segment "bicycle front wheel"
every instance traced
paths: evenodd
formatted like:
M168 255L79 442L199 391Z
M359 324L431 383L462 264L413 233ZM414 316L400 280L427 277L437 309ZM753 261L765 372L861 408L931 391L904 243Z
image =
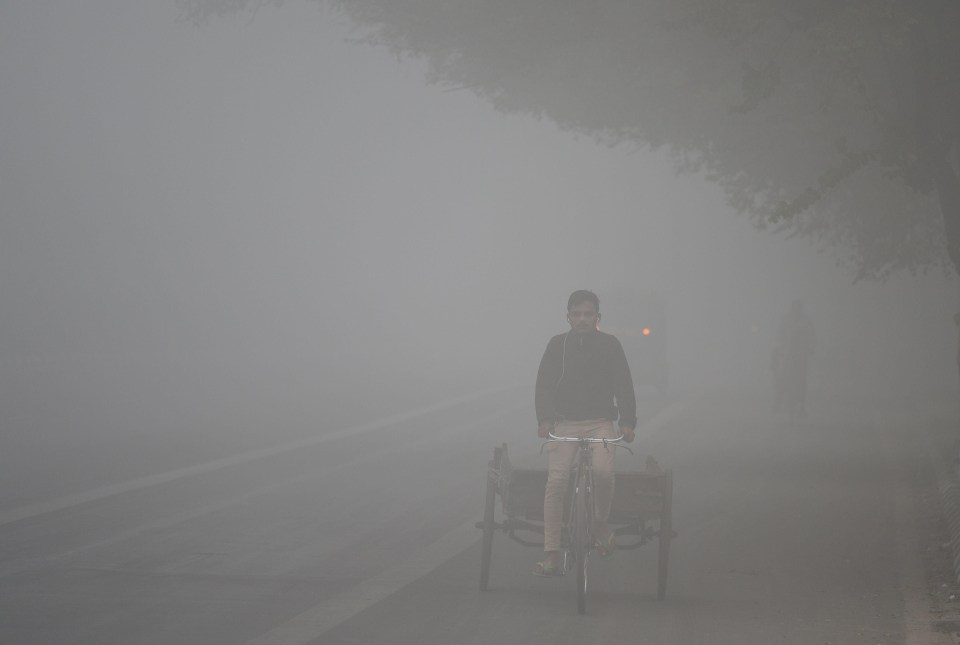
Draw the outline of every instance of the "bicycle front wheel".
M580 481L575 489L574 512L572 527L572 539L577 577L577 603L578 613L582 614L586 612L587 572L588 559L592 536L592 517L585 482Z

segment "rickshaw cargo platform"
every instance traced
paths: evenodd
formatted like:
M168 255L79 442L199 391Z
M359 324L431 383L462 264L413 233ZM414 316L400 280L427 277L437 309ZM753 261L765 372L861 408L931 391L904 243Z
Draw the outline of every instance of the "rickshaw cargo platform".
M658 570L657 595L660 600L665 599L670 543L677 535L672 526L673 472L662 468L652 457L648 457L643 470L615 471L615 489L608 523L614 530L617 550L629 551L641 547L656 538L658 545ZM493 536L498 531L506 534L511 540L524 546L543 548L543 509L547 472L545 468L515 467L510 461L506 443L494 449L493 459L488 463L484 519L475 525L483 530L483 539L480 589L488 589ZM498 519L496 498L500 499Z

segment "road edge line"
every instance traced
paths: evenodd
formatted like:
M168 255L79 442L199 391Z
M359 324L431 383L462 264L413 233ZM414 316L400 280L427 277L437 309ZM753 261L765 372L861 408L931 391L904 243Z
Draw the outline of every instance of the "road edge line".
M0 527L19 521L58 511L116 495L167 483L179 479L249 462L337 439L352 437L385 427L391 424L409 420L433 412L445 409L498 392L518 388L515 384L498 386L399 413L354 426L316 436L261 448L185 467L104 486L42 502L14 508L5 512L0 512Z

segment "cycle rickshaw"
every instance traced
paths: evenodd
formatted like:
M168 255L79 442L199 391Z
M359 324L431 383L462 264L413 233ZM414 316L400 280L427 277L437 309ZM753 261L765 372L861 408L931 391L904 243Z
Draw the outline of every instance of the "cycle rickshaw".
M475 525L483 530L480 585L482 592L488 589L493 538L497 531L503 532L512 540L524 546L543 547L543 506L547 472L544 468L518 468L511 465L506 443L495 449L487 471L484 518ZM608 522L615 532L617 550L634 550L656 538L658 546L657 598L665 599L670 546L676 535L672 526L673 475L671 470L662 470L653 458L648 457L645 470L615 471L615 490ZM582 517L593 517L583 492L593 486L578 484L582 469L589 468L590 458L586 441L596 443L615 442L601 439L587 440L553 437L551 439L581 442L580 450L571 475L562 529L565 552L565 570L575 569L577 577L577 603L579 613L586 613L587 564L593 544L591 530L592 522L583 522ZM496 497L501 499L501 516L498 522L496 518Z

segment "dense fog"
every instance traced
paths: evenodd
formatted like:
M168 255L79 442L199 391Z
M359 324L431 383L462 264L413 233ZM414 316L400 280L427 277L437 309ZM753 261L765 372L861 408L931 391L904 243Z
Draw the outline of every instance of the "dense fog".
M565 330L565 298L576 288L599 293L604 328L624 329L625 300L656 292L665 302L671 391L767 386L774 328L791 301L800 297L816 326L819 346L811 365L811 399L824 389L909 400L956 390L956 287L951 275L897 276L885 284L861 283L810 244L755 229L726 205L719 190L700 177L675 175L665 151L603 146L535 119L501 114L468 91L445 91L426 82L423 64L353 41L358 34L340 15L297 3L199 25L178 21L174 2L4 2L0 29L0 294L0 394L6 478L14 479L40 445L59 445L64 469L93 453L119 456L109 476L126 476L344 425L502 383L531 386L548 337ZM94 475L77 475L77 485L92 485Z

